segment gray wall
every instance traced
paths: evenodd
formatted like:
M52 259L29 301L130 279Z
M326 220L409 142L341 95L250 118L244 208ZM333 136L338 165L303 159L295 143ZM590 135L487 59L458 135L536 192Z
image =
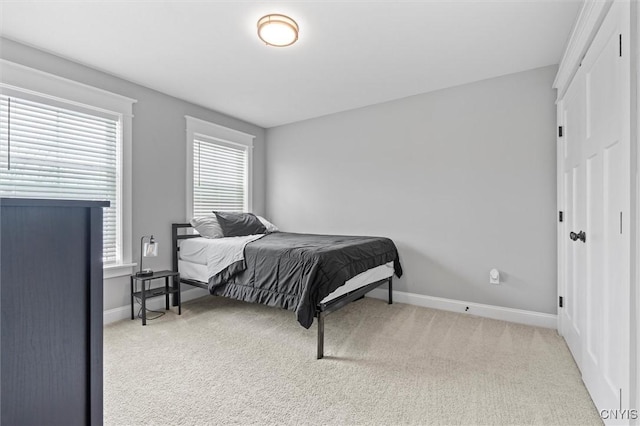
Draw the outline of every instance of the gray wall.
M265 173L264 129L141 86L110 75L0 37L0 57L21 64L138 100L134 106L133 133L133 220L133 255L136 262L139 255L139 239L141 235L154 234L160 244L159 257L145 259L145 265L155 269L171 269L171 252L170 223L185 221L186 203L185 197L186 177L185 114L255 135L253 156L254 174L253 206L256 213L263 214L265 205L264 177ZM129 305L129 290L128 277L105 280L105 309Z
M551 86L558 67L550 66L274 128L267 130L267 217L284 231L388 236L396 241L406 273L395 289L419 294L547 313L556 313L556 206L555 95ZM498 286L488 284L488 271L495 267L501 271L504 282Z
M266 215L284 230L304 232L382 235L392 237L399 247L406 274L398 283L396 289L415 293L550 313L556 313L555 182L555 119L554 92L550 89L556 67L548 67L301 122L268 130L266 154L264 129L0 37L0 57L139 100L134 106L133 135L133 248L135 259L140 235L153 233L161 243L160 257L149 260L148 266L158 269L170 268L170 222L185 220L185 114L256 135L254 154L254 211L265 213L265 189L269 198ZM105 281L105 309L128 305L128 279L120 278ZM499 286L488 285L488 270L493 267L500 269L506 282Z

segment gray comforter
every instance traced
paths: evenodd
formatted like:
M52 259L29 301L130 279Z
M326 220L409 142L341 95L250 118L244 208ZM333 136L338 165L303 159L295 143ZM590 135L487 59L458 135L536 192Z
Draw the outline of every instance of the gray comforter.
M209 280L209 290L211 294L288 309L295 311L298 322L307 329L312 325L317 304L328 295L353 277L369 269L393 261L395 274L399 277L403 274L395 244L390 239L378 237L336 236L276 232L250 243L245 247L244 260L233 264Z

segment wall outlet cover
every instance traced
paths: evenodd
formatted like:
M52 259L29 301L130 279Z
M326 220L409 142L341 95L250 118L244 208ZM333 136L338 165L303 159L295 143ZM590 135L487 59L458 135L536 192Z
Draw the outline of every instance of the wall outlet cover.
M496 269L492 269L489 274L489 280L490 284L500 284L500 274L498 270Z

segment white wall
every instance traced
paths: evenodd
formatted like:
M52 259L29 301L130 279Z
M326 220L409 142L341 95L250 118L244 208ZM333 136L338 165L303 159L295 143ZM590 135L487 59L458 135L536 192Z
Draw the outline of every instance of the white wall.
M139 239L141 235L153 234L161 245L158 258L145 258L145 265L155 269L171 269L171 223L186 221L185 189L186 185L186 155L185 114L255 135L253 156L254 176L253 206L256 213L263 214L265 205L264 194L264 129L181 100L87 67L0 37L0 56L5 59L132 98L138 101L134 106L133 133L133 216L132 220L133 234L132 238L134 261L139 257ZM104 293L104 310L129 305L129 283L128 276L105 280Z
M284 231L388 236L398 245L405 275L394 288L406 292L547 313L556 314L556 245L555 94L551 86L558 67L551 66L331 115L267 130L267 217ZM501 271L504 282L498 286L488 284L488 272L494 266Z

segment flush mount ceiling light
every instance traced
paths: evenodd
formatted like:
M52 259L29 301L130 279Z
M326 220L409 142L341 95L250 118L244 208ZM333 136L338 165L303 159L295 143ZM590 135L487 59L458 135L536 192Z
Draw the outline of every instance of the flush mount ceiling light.
M270 14L264 16L258 20L257 26L259 38L268 45L278 47L285 47L294 44L298 39L298 35L299 29L298 25L294 20L287 16L279 14Z

